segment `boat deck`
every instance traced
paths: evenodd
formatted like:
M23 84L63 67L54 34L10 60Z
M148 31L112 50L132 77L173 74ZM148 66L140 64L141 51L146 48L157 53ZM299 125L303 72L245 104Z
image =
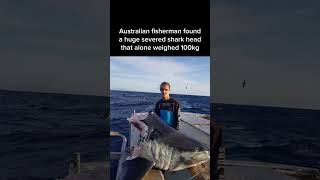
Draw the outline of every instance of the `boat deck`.
M185 112L181 112L180 115L180 127L179 131L183 134L190 138L194 139L202 143L208 147L209 149L210 147L210 123L209 116L205 114L191 113ZM132 147L137 144L139 137L140 137L138 133L132 125L130 128L130 140L129 144L131 148ZM142 113L135 113L134 115L137 119L141 120L146 118L149 114L144 112Z
M225 180L298 180L298 179L282 173L275 171L274 170L270 168L252 167L229 166L228 166L224 168L225 174L224 176Z
M65 177L60 179L61 178L55 179L58 180L105 180L109 179L109 169L110 167L108 162L107 161L105 162L101 162L83 163L82 164L81 163L79 172L69 173L68 176Z
M279 164L271 163L260 162L248 161L242 161L224 160L224 179L227 180L271 180L269 179L276 180L315 180L320 179L319 170L314 168L310 168L295 166Z

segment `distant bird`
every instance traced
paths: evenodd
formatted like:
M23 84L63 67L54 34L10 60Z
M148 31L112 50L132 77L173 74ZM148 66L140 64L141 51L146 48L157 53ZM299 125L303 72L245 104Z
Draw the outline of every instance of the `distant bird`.
M247 81L243 80L242 85L243 88L245 88L246 84L246 82Z

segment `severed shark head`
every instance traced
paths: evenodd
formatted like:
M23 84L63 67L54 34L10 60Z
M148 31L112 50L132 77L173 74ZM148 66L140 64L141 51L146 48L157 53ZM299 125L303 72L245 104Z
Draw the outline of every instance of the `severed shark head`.
M141 136L140 142L134 149L131 155L123 164L124 173L121 180L126 178L133 179L136 177L141 179L143 175L146 175L151 168L154 167L158 169L172 171L177 171L192 167L207 162L210 158L210 150L203 144L188 137L187 137L175 129L169 126L164 122L155 114L149 114L146 119L140 121L140 120L132 118L127 120L140 132Z

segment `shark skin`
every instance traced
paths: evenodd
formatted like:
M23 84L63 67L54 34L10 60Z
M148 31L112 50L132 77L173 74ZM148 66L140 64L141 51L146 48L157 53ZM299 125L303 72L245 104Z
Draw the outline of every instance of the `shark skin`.
M126 180L126 178L133 179L142 179L153 167L160 170L177 171L192 167L207 162L210 158L210 153L208 148L203 144L187 137L175 129L167 125L155 114L151 113L147 118L141 121L133 118L127 120L141 133L141 141L134 149L126 161L122 164L123 172L120 180Z

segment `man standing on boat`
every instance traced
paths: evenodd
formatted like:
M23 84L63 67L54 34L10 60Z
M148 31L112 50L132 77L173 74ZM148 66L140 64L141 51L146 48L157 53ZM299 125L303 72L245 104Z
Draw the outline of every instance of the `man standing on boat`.
M163 82L160 86L160 90L162 97L156 104L155 107L155 113L170 126L178 130L179 130L179 124L180 126L179 118L180 114L179 113L180 109L180 105L178 101L170 97L170 84L167 82Z

